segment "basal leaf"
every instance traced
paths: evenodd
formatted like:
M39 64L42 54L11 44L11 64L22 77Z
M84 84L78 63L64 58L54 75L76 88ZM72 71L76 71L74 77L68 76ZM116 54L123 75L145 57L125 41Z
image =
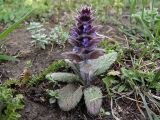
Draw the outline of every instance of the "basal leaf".
M82 86L78 86L73 84L68 84L68 85L59 90L58 93L59 94L58 101L59 107L64 111L69 111L74 108L76 107L76 106L79 102L80 101L83 94L82 90Z
M57 82L55 81L60 82L66 82L70 83L71 82L78 81L79 79L79 77L74 74L70 73L66 73L59 72L55 73L51 73L46 75L46 79L51 80L49 81Z
M84 90L84 96L85 102L87 109L90 114L95 115L99 114L102 103L102 93L100 89L101 88L95 87L97 86L93 86L91 87L90 87Z

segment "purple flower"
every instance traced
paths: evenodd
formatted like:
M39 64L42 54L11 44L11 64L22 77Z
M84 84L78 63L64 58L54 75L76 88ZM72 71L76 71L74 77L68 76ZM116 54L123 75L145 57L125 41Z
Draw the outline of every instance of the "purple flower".
M73 52L66 53L64 54L66 58L68 58L74 60L78 62L90 59L96 59L100 56L103 55L104 51L102 49L98 49L97 46L101 39L96 36L96 27L93 26L92 23L94 19L92 15L93 13L91 7L85 7L87 6L83 7L82 8L79 12L78 10L78 16L75 17L76 22L75 26L71 29L70 34L70 39L68 40L69 42L73 47Z
M87 33L90 29L90 28L89 24L84 24L83 27L83 33Z
M88 47L90 42L89 43L89 39L87 38L83 38L82 46L84 47Z
M73 28L70 33L71 35L71 37L76 38L79 36L78 32L79 31L75 29L77 28Z

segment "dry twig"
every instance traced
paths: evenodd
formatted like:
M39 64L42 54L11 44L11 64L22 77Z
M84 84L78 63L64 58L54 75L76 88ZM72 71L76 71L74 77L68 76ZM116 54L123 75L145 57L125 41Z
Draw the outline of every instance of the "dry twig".
M120 120L120 118L118 118L115 114L114 110L113 109L113 100L111 96L111 111L112 115L116 120Z

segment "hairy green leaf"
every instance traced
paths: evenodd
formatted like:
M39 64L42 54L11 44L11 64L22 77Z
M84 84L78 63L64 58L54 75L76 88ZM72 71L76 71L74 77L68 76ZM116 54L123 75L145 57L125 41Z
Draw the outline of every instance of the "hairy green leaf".
M98 58L99 59L91 60L90 59L89 64L91 64L94 72L95 72L96 75L99 75L103 73L108 69L109 69L109 68L115 61L117 57L117 53L115 52L111 52L113 53L110 53Z
M51 80L49 81L57 82L55 81L60 82L66 82L70 83L71 82L78 81L79 79L79 77L74 74L70 73L66 73L58 72L56 73L51 73L47 75L46 74L46 79Z
M84 96L85 102L87 109L90 114L95 115L99 114L102 103L102 93L100 89L101 88L95 87L97 86L93 86L91 87L90 87L84 90Z
M69 111L74 108L76 107L76 106L79 102L80 101L83 94L82 90L82 86L78 86L73 84L68 84L68 85L59 90L58 93L59 94L58 101L59 107L64 111Z

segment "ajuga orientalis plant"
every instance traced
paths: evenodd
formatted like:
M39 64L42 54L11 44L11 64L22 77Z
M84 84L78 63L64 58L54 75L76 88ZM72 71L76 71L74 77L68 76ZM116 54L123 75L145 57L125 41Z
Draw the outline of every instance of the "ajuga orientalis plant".
M101 41L101 37L97 37L96 31L97 27L92 25L93 19L94 21L93 12L95 12L91 9L92 8L87 6L83 6L80 11L78 11L77 15L75 18L75 24L71 30L70 32L70 36L68 40L69 43L73 46L73 50L71 52L67 52L62 54L64 56L65 60L68 64L73 70L75 74L71 73L51 73L46 76L47 79L54 82L64 82L69 83L64 87L62 88L57 90L58 94L57 100L60 108L65 111L68 111L74 108L78 104L84 94L84 98L86 106L88 113L92 114L93 115L97 115L99 112L101 107L102 101L102 93L101 91L98 87L91 84L92 83L91 81L96 79L96 76L101 74L105 72L111 65L116 59L117 55L117 53L115 52L107 54L105 54L103 49L97 48L97 44Z

